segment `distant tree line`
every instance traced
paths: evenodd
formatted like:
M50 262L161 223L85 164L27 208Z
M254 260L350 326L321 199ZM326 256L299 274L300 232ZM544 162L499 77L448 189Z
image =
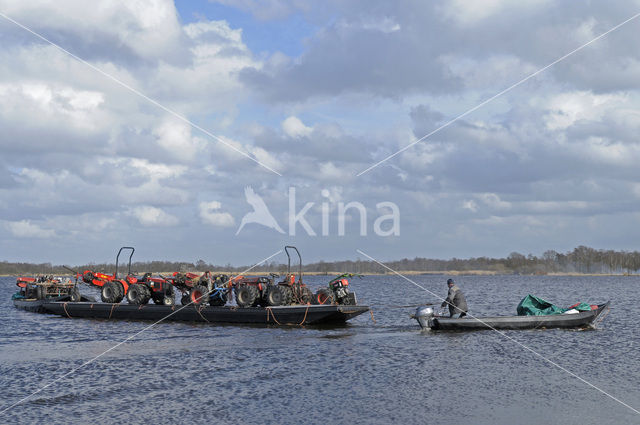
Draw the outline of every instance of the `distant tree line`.
M446 260L419 258L385 262L388 267L397 271L433 272L438 271L487 271L508 274L542 274L558 272L619 274L637 272L640 268L640 252L632 251L597 250L586 246L579 246L572 251L559 253L550 249L538 257L532 254L524 255L514 251L507 258L496 258L482 257L463 259L454 258ZM251 266L214 265L198 259L195 263L162 261L138 262L132 264L132 272L139 274L146 272L159 273L167 273L175 271L222 271L230 273L241 273ZM389 271L382 266L372 261L359 260L352 261L319 262L305 265L302 269L306 272L325 273L343 272L384 274ZM61 265L0 262L0 274L7 275L58 274L70 274L69 270ZM281 274L286 272L286 264L271 262L251 269L251 273L265 273L272 272ZM78 271L89 270L114 273L115 264L97 264L91 263L70 268ZM119 271L126 273L126 265Z

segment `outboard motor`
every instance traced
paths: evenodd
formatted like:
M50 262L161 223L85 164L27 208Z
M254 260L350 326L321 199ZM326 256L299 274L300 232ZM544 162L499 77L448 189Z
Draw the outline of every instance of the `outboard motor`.
M434 317L434 311L431 307L425 306L420 306L416 309L416 313L412 317L416 319L420 325L422 329L430 329L429 321Z

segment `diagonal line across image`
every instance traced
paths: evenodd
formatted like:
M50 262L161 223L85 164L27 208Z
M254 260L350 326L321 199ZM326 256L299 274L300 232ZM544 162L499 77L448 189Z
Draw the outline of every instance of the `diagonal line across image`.
M483 324L488 328L497 333L506 339L516 344L522 348L530 352L546 362L570 375L627 408L640 415L640 411L602 389L543 355L526 345L520 342L514 338L484 322L481 318L476 317L467 312L467 316L471 320L475 320ZM356 249L357 252L389 271L421 289L440 300L446 302L445 299L409 278L372 257L359 249Z
M258 164L264 168L277 175L282 177L282 174L255 158L248 153L232 145L221 137L214 134L195 123L183 115L151 98L140 91L134 88L100 68L79 57L30 28L13 19L0 11L0 17L1 17L21 28L54 47L109 79L166 112L233 150Z
M133 334L94 357L88 360L45 385L23 398L0 410L0 415L5 413L14 407L22 403L68 376L74 373L97 360L101 357L143 333L192 304L195 301L191 301L162 318ZM278 251L253 265L235 276L232 276L231 279L250 271L259 265L269 260L283 251L278 249ZM210 291L202 295L202 297L207 297L211 291Z
M357 174L357 177L361 176L387 161L442 130L471 113L522 84L546 70L588 46L635 19L640 17L640 12L623 21L605 32L587 42L536 71L498 93L494 95L435 129L427 134L414 141L390 155L370 166Z

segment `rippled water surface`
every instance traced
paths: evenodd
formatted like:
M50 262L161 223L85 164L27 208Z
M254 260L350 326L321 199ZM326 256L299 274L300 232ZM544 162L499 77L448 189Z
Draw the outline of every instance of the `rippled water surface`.
M640 423L640 415L494 331L460 333L421 331L409 316L415 309L406 305L434 302L438 299L398 277L376 276L351 281L360 301L373 307L375 323L369 314L357 317L346 326L333 328L290 328L161 323L0 415L0 423L189 423L306 423L551 424L617 424ZM552 330L508 331L504 333L634 408L640 411L640 361L637 326L640 277L583 277L467 276L456 279L466 296L473 315L513 314L520 299L530 292L564 307L580 301L596 303L612 300L612 310L598 330ZM0 400L3 409L146 327L150 323L95 321L34 314L14 309L9 298L15 287L15 279L1 277ZM446 295L445 276L417 276L411 278L437 294ZM308 277L309 285L315 287L325 284L326 277Z

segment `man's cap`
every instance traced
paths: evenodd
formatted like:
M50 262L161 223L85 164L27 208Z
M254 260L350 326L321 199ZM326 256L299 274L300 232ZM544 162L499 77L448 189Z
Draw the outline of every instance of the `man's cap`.
M454 283L453 279L448 279L447 282L447 284L454 284Z

